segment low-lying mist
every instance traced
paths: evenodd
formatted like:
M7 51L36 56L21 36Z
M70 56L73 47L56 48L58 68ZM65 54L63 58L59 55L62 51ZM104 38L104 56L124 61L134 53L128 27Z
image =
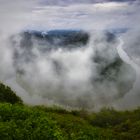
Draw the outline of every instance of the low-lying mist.
M139 66L135 63L133 61L129 55L122 49L126 46L127 50L128 33L124 33L125 35L120 35L110 32L99 27L95 31L95 27L92 28L92 24L91 18L85 15L93 16L98 10L100 16L103 11L107 16L110 11L101 10L99 7L94 11L86 10L87 6L82 5L78 6L73 7L71 6L63 7L59 6L55 6L44 8L37 6L37 1L24 2L21 0L16 0L16 5L3 1L3 5L1 9L0 16L1 19L0 24L0 80L13 88L16 92L23 100L27 104L59 105L66 108L75 109L82 108L92 110L96 110L105 106L112 106L120 109L131 108L139 105L138 97L140 73L139 72ZM74 18L70 15L75 15L73 22L67 26L63 26L67 23L65 17L70 16ZM88 18L89 24L80 24L84 17ZM44 12L48 12L47 21L45 19ZM117 7L120 8L126 8L127 5ZM57 13L60 8L63 12ZM112 18L112 12L108 15ZM80 12L87 13L80 15ZM96 18L98 22L100 21L97 16ZM94 3L90 5L94 8ZM107 20L104 25L108 25ZM37 15L42 12L41 16ZM79 11L76 12L77 7Z
M121 98L123 98L132 87L135 80L135 70L128 64L123 61L120 57L117 51L117 47L120 43L119 39L113 34L108 32L98 32L94 31L89 33L78 31L76 33L78 39L79 38L87 34L89 37L84 44L82 42L84 38L77 43L73 42L73 44L63 44L65 39L69 40L74 38L75 32L73 31L67 31L66 35L62 38L60 32L56 30L57 36L53 37L52 34L48 35L51 40L51 44L46 38L48 33L38 31L38 36L36 36L34 31L28 31L10 36L6 42L5 46L4 51L1 55L3 57L1 63L3 64L4 68L2 72L4 77L1 79L6 79L9 84L16 84L15 90L21 93L25 102L33 104L47 104L45 105L55 104L71 108L79 108L92 109L101 107L106 106L111 106L113 103ZM71 36L67 36L70 32ZM22 93L23 90L26 93Z

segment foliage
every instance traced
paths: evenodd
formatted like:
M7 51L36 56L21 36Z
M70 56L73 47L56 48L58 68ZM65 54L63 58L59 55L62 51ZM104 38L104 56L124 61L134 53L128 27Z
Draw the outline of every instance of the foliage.
M21 104L23 103L20 97L17 96L15 92L12 91L10 87L3 85L5 84L0 83L0 102L8 102L12 104L18 103Z
M33 107L24 105L16 104L4 103L0 103L0 139L5 140L16 140L20 139L20 140L24 139L31 140L84 140L125 140L123 139L130 140L140 140L140 108L132 111L117 111L113 109L103 109L99 112L87 113L87 115L85 111L67 111L63 109L59 108L53 108L41 106L35 106Z
M39 106L28 106L23 104L21 99L8 87L0 83L0 140L25 140L23 139L30 140L125 140L140 140L140 107L134 110L126 111L118 111L111 108L104 108L97 112L88 112L84 110L78 110L69 111L59 107L55 106L51 107Z
M45 113L36 109L36 110L30 107L18 105L19 104L14 105L6 103L2 103L4 104L0 104L0 139L5 140L26 140L63 140L63 136L61 131L59 127L57 125L55 121L51 120L51 118Z

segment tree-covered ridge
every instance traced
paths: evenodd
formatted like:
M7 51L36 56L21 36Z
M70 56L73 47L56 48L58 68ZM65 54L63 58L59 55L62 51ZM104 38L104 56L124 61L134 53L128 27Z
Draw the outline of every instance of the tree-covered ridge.
M35 106L28 106L20 103L23 101L8 87L2 84L1 83L0 90L1 95L0 106L0 140L58 140L125 140L140 140L140 107L134 110L128 111L118 111L111 108L105 108L97 112L88 112L84 110L74 111L68 111L64 109L54 106L55 107ZM9 96L6 98L5 96Z
M13 104L18 103L22 104L23 103L20 97L17 96L15 92L11 90L11 88L1 83L0 84L0 102L7 102Z

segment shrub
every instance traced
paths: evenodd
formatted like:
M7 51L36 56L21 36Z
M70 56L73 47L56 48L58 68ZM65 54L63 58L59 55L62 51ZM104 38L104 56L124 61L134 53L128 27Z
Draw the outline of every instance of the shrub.
M0 104L0 139L5 140L26 140L63 140L65 139L63 136L62 132L56 122L52 120L51 119L46 113L38 110L36 110L26 106L14 105L7 103L2 103L4 104Z

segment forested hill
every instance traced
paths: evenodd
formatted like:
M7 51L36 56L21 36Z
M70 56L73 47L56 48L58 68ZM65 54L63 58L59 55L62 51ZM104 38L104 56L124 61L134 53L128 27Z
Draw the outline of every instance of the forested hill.
M90 113L84 110L74 111L67 111L61 108L54 106L55 107L35 106L30 106L24 105L21 99L7 86L1 83L0 86L0 140L58 140L125 140L140 140L140 107L134 110L128 111L117 111L111 108L109 109L105 108L101 110L97 113L94 112Z
M7 86L2 83L0 83L0 102L7 102L13 104L17 103L22 104L23 102L20 97L17 96L15 92L11 90L11 88Z

